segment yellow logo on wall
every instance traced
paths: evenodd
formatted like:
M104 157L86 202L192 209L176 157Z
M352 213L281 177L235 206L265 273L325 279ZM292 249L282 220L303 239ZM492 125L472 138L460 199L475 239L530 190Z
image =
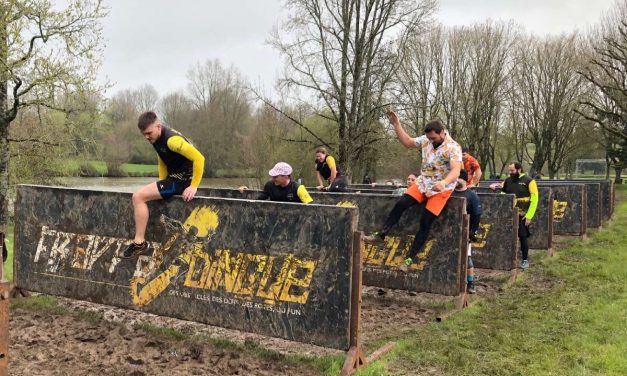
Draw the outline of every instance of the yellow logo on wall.
M161 295L171 286L200 289L195 291L171 289L167 294L219 302L243 300L254 306L264 303L263 309L271 310L275 304L282 302L305 304L309 296L311 284L318 260L301 259L292 254L272 255L237 252L227 249L210 249L207 245L218 229L220 222L217 209L207 206L201 206L194 209L183 223L162 216L161 222L171 235L163 244L151 243L154 250L153 255L142 255L137 259L134 274L130 281L130 293L133 304L140 306L148 304ZM45 262L46 273L57 274L68 266L89 272L104 255L112 258L105 262L109 274L115 274L123 250L128 244L128 239L57 231L42 225L41 233L34 259L34 263ZM205 294L211 290L233 295L233 299L219 294ZM169 265L163 265L169 254L176 251L177 256L171 255ZM283 308L276 306L279 313Z
M568 202L566 201L560 201L554 200L553 203L553 219L558 221L562 219L563 219L566 210L568 206Z
M409 252L415 236L411 235L402 238L397 236L387 236L385 240L384 246L380 247L376 245L370 244L365 244L365 252L364 263L368 265L385 266L396 268L400 267ZM423 270L426 265L426 260L434 244L434 240L432 239L426 242L421 252L417 256L418 261L411 265L409 269L416 270ZM400 247L402 241L404 241L404 247Z
M336 206L343 207L347 207L356 208L358 207L356 203L351 201L345 200L337 203Z
M315 260L300 260L293 255L273 256L243 253L234 253L230 250L216 250L211 254L204 251L203 242L211 238L219 224L218 214L212 207L199 207L194 210L183 224L180 230L164 243L163 247L155 251L155 263L150 274L155 272L162 262L164 254L170 251L177 238L184 238L188 233L196 237L190 242L184 240L182 246L188 249L178 256L166 270L148 280L147 276L136 276L131 279L131 297L135 305L144 306L163 293L179 274L182 266L187 265L183 286L216 291L224 291L234 294L239 298L250 300L254 297L260 298L267 304L274 304L279 301L305 304L308 298L309 289L317 263Z
M480 224L479 227L477 235L478 242L471 243L474 248L482 248L486 245L487 239L491 229L492 225L493 224Z

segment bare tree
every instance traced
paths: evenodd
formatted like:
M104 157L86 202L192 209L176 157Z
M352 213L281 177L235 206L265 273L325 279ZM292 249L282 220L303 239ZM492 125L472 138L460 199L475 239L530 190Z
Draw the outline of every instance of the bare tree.
M240 157L239 151L242 136L248 131L251 120L251 105L247 88L248 83L234 66L226 68L217 60L209 60L204 63L194 65L188 72L188 90L189 100L195 110L194 115L189 123L179 126L195 143L204 154L206 170L209 176L219 167L231 169L242 166L244 158Z
M156 107L159 100L159 95L157 91L151 84L146 84L141 87L133 92L134 96L136 111L140 113L147 111L155 111Z
M446 36L444 28L439 25L428 30L424 33L414 35L409 40L406 46L405 58L400 66L395 79L397 87L394 94L399 112L405 115L405 118L411 119L414 133L420 134L425 123L434 118L442 115L442 111L444 91L444 81L445 67L444 60Z
M191 101L183 92L173 92L161 98L158 108L162 118L167 124L170 124L176 127L189 119L193 108Z
M588 119L597 123L603 128L603 137L607 160L614 167L616 174L616 181L620 183L622 170L627 166L627 8L627 2L623 1L616 6L608 15L604 17L590 39L593 51L585 68L580 70L580 74L594 87L595 93L589 99L581 101L582 107L579 113Z
M107 14L99 0L71 1L62 9L53 6L50 1L40 0L5 0L0 3L0 230L5 230L8 219L7 206L9 154L9 126L17 116L19 111L27 107L42 106L68 111L72 109L61 108L57 100L64 93L91 93L97 90L93 85L98 64L101 44L101 27L98 21Z
M577 105L589 95L589 88L577 71L581 66L584 57L580 38L575 34L567 36L549 37L541 40L531 37L521 43L516 51L516 66L513 76L513 92L511 105L516 108L515 114L519 117L518 122L524 125L524 133L528 141L534 145L534 152L531 168L532 173L541 171L544 165L548 164L549 176L553 179L559 170L567 154L576 147L574 135L576 128L586 123L585 119L575 111Z
M506 94L511 63L510 52L516 37L515 31L511 23L500 23L486 22L481 24L451 28L435 27L428 32L410 40L407 46L406 58L398 71L399 101L413 122L415 133L420 133L423 124L434 117L442 117L454 138L471 149L482 165L489 163L493 172L495 168L496 151L494 147L498 134L497 130L506 100Z
M285 78L279 82L284 87L297 92L301 101L311 103L314 111L320 116L336 123L338 144L335 150L338 161L349 177L362 156L377 139L374 124L381 115L385 101L384 96L402 59L403 47L410 36L421 28L435 9L435 0L414 1L410 0L339 0L335 1L317 0L288 0L286 4L291 13L289 21L284 25L281 33L277 31L271 40L272 45L280 51L285 58L287 69ZM306 124L298 123L302 128Z

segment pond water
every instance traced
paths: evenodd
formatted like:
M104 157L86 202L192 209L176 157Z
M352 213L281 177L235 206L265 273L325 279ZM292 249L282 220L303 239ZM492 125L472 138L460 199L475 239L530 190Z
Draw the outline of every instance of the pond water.
M157 180L155 177L125 177L121 178L101 177L67 177L58 179L59 183L64 186L75 188L112 191L128 192L132 192L141 187ZM236 188L241 185L245 185L252 189L256 189L260 187L260 183L258 179L252 178L206 178L201 181L201 187L228 188Z

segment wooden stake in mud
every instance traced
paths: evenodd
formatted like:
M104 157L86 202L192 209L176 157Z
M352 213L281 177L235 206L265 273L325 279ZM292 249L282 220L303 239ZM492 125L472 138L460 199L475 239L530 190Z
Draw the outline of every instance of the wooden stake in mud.
M455 308L441 314L436 317L436 321L440 322L444 320L449 316L467 307L469 303L468 301L467 286L467 272L468 258L467 251L470 244L469 235L469 214L463 214L462 231L462 241L460 245L460 254L458 276L459 274L458 285L459 292L455 299Z
M0 252L0 376L4 376L8 374L8 344L9 332L8 328L9 322L9 283L4 276L4 261L2 256L2 252ZM0 248L5 248L5 234L0 232Z
M374 352L369 357L365 358L361 348L360 330L361 322L362 282L362 253L363 247L362 232L354 232L353 237L353 248L351 294L350 333L350 342L344 365L339 376L346 376L374 361L389 351L395 346L395 342L390 342Z

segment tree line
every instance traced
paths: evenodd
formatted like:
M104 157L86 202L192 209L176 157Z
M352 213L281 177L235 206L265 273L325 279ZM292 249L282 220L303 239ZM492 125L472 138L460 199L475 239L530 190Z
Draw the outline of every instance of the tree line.
M184 89L161 95L150 85L116 92L108 99L105 94L108 87L94 84L102 55L102 21L108 11L99 0L70 3L58 10L45 1L10 0L0 4L0 137L0 226L7 224L6 203L10 183L47 181L67 169L68 161L106 160L110 173L119 172L122 162L154 164L156 156L135 127L138 113L154 109L166 123L186 135L206 157L205 176L254 176L264 180L268 170L276 161L286 161L294 166L294 176L314 185L314 149L323 145L336 157L343 172L357 182L365 174L381 178L402 177L419 166L419 153L404 150L396 141L384 115L391 108L399 113L409 131L419 136L424 122L441 117L452 137L471 150L489 174L501 175L511 159L524 161L533 173L545 173L551 178L571 174L578 158L604 158L620 180L627 154L627 0L618 1L592 31L540 37L511 22L488 21L468 26L444 26L436 21L436 0L341 0L333 2L317 0L291 0L285 4L289 14L281 28L270 34L268 41L284 58L284 75L278 80L274 97L265 96L263 88L253 86L235 66L225 66L217 59L190 64Z

